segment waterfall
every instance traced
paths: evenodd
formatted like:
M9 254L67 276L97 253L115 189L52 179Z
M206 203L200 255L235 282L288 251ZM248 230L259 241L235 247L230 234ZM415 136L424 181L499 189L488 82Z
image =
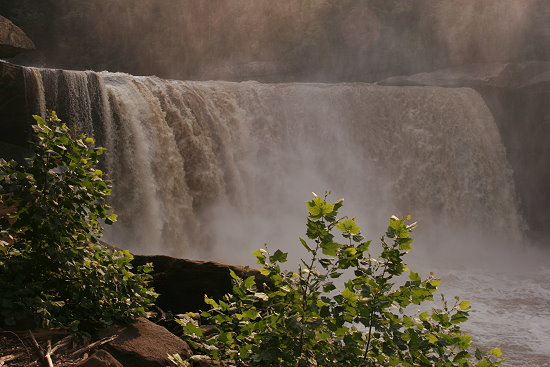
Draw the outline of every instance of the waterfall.
M105 72L98 73L27 68L26 75L28 89L34 96L36 112L44 114L46 109L56 109L61 118L97 138L99 144L107 148L105 165L113 184L112 204L120 216L119 222L107 232L107 238L118 246L142 253L161 253L180 256L208 257L221 250L225 258L236 262L235 248L257 248L265 241L295 241L303 222L302 202L308 199L311 191L321 194L329 188L335 191L333 199L343 196L350 199L349 211L370 221L364 225L373 235L380 233L378 225L390 215L411 213L421 222L436 228L500 235L510 243L520 238L521 227L511 173L493 116L478 93L468 88L447 89L432 87L389 87L362 83L340 84L263 84L255 82L188 82Z

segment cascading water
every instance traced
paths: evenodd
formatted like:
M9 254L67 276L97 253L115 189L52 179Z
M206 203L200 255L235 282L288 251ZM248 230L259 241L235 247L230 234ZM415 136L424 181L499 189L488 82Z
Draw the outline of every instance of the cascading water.
M448 257L454 265L477 261L484 268L494 252L516 247L521 238L522 221L518 214L511 173L493 116L478 93L467 88L449 89L430 87L387 87L365 84L262 84L254 82L186 82L105 72L99 73L27 68L25 72L28 92L38 113L45 113L45 109L55 109L63 120L72 122L97 138L99 144L107 148L105 165L114 185L112 203L121 219L107 234L107 240L138 253L159 253L221 260L234 263L249 263L248 250L258 248L265 240L277 247L295 247L296 239L303 231L303 201L309 199L309 191L337 190L333 196L349 198L348 212L370 221L362 224L368 237L376 239L389 215L413 213L421 225L417 253L440 264ZM523 299L528 288L534 304L545 299L548 291L541 282L528 279L503 293L498 291L507 280L497 279L495 288L484 284L495 279L474 275L466 277L460 272L446 274L457 293L484 285L482 304L489 298L498 304L497 314L480 313L470 326L474 333L481 335L491 344L499 345L499 337L513 328L516 334L505 342L520 360L538 363L546 357L544 350L550 343L544 336L550 327L544 322L547 312L536 307L529 330L505 323L510 320L523 325L525 308L509 301L511 294ZM536 349L525 343L530 337L539 345ZM503 309L512 315L505 320L499 316Z
M27 77L33 79L40 108L56 109L61 117L96 137L107 149L106 167L114 184L113 205L121 215L121 225L108 235L119 245L138 252L184 255L189 251L207 256L214 245L234 247L227 239L247 231L247 225L259 218L285 217L294 203L305 200L309 191L337 188L339 194L353 199L374 220L394 212L423 214L456 226L488 226L518 240L520 222L517 213L511 174L493 118L480 96L471 89L381 87L367 84L277 84L167 81L152 77L135 77L124 74L27 69ZM230 210L231 229L221 230L218 210Z

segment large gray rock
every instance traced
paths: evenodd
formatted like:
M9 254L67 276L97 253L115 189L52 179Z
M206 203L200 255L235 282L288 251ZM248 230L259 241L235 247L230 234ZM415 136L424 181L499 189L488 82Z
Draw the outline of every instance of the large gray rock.
M192 354L189 346L182 340L162 327L144 318L141 318L123 329L118 331L119 336L114 340L106 345L105 349L126 367L164 367L170 365L167 355L180 354L183 358L187 358Z
M22 52L34 49L36 48L32 40L18 27L5 17L0 16L0 58L7 58L15 56Z

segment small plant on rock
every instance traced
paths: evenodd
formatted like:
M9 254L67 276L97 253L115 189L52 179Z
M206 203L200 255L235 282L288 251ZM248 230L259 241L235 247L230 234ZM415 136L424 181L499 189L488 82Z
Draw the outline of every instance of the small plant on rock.
M103 223L111 224L117 219L105 201L111 190L101 171L96 168L103 149L94 147L94 139L81 135L74 137L70 129L58 119L54 112L45 120L35 115L36 140L33 144L33 155L24 166L14 161L0 160L0 292L0 324L13 325L19 321L32 319L40 326L87 330L108 325L115 321L127 321L143 314L157 296L147 285L151 268L149 264L134 272L130 263L133 257L129 252L111 249L99 244Z
M396 217L390 217L386 234L376 246L365 240L354 219L337 215L344 201L332 203L316 195L308 204L307 240L301 238L300 242L310 256L307 260L303 260L295 271L284 270L280 264L287 262L287 254L279 250L271 253L264 249L253 252L259 264L262 277L241 279L232 271L233 291L221 300L204 298L210 309L201 314L204 321L214 327L214 332L205 333L193 316L181 320L187 340L199 353L232 366L347 366L351 367L368 366L471 366L486 367L499 365L501 353L498 347L487 353L471 349L471 338L462 332L459 325L468 319L469 302L456 299L450 304L442 296L442 305L429 311L410 311L427 301L432 301L440 281L431 275L424 280L419 274L408 269L402 258L410 250L413 240L410 236L416 226ZM182 366L190 366L189 362L172 358L173 362ZM381 253L374 257L371 251L376 248Z

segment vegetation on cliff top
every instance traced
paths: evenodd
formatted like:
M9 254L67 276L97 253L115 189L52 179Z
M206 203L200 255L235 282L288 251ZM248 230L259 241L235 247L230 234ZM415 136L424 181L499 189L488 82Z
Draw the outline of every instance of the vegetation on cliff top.
M116 321L127 321L143 314L154 301L156 294L147 286L149 265L133 271L130 262L133 257L129 252L111 249L99 244L103 224L112 224L117 218L105 201L111 190L109 183L103 179L103 173L96 168L103 149L94 147L94 140L83 134L77 135L58 119L54 112L45 119L34 115L37 124L33 127L37 138L32 144L33 156L24 164L0 159L0 194L3 210L0 215L0 324L13 325L22 321L33 321L35 325L45 327L62 327L74 330L89 330L108 325Z

